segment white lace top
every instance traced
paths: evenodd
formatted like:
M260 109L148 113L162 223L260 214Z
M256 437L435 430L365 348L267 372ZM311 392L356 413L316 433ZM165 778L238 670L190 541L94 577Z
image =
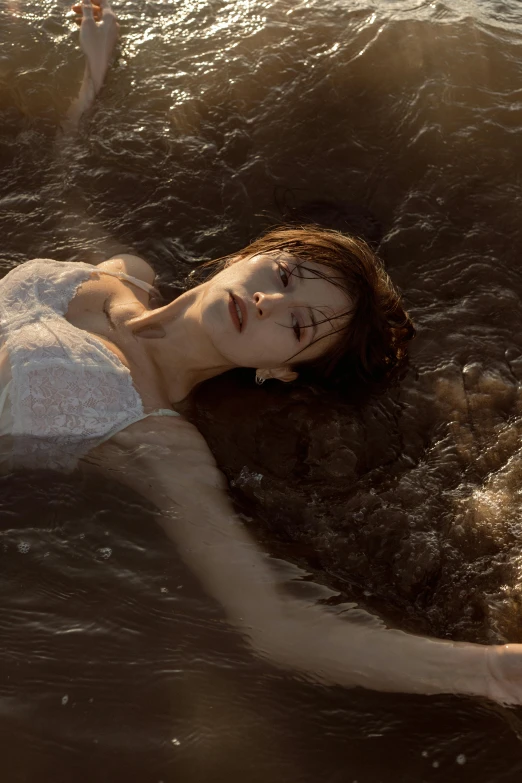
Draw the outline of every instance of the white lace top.
M12 270L0 282L0 432L5 460L8 454L9 467L48 468L69 472L88 451L131 424L150 415L179 415L170 409L145 414L142 401L133 384L130 372L112 352L95 336L70 324L64 316L77 289L86 280L104 274L116 276L149 291L152 286L122 273L109 273L85 263L68 263L36 258Z

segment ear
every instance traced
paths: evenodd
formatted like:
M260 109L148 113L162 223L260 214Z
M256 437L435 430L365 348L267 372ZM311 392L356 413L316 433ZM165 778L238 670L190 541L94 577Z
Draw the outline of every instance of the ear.
M294 381L298 378L298 373L287 367L278 367L280 368L268 369L260 369L256 371L256 376L264 380L275 379L286 383Z

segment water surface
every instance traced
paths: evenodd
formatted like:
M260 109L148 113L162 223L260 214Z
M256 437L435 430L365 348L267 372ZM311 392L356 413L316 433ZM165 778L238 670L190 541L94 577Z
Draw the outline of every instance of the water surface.
M197 393L197 418L256 534L272 554L307 568L312 577L401 628L442 637L486 642L521 641L522 574L520 504L521 248L522 19L517 1L388 2L219 0L114 4L121 24L122 44L103 91L73 145L56 140L56 127L79 86L83 68L75 26L59 4L2 0L0 36L0 266L3 272L33 256L98 261L125 247L152 261L166 287L178 288L198 262L239 248L290 209L318 199L342 202L341 218L363 208L381 229L380 251L420 330L401 389L364 405L302 390L255 389L251 376L218 380ZM394 695L313 686L254 657L185 568L141 501L101 480L34 475L1 478L0 746L5 783L61 781L316 783L418 783L437 780L482 783L519 781L522 767L520 712L465 698Z

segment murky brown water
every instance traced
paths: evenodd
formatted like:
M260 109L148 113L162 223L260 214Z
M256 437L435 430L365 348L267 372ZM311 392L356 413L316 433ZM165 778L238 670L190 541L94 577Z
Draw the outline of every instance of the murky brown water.
M256 0L127 3L119 6L122 48L100 98L73 149L54 143L56 125L78 87L83 67L72 25L54 3L2 0L0 25L0 263L3 271L32 256L100 260L123 245L154 262L166 285L179 285L198 260L231 252L281 216L277 205L325 199L366 208L382 227L381 254L406 297L419 329L408 375L399 389L364 406L303 390L255 388L250 377L223 378L199 390L196 415L255 531L275 555L305 565L315 577L401 628L457 639L522 641L522 458L518 439L522 432L521 178L522 82L522 15L518 1L456 0L447 3ZM1 479L0 746L4 782L217 783L317 783L519 782L522 772L521 713L462 698L428 698L313 687L254 658L184 567L145 507L120 489L92 480L23 475Z

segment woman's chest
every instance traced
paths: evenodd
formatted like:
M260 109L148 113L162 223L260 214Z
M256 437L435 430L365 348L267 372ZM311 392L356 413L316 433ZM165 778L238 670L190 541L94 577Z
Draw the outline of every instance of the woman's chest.
M133 383L141 398L145 409L170 406L162 390L162 384L154 364L143 347L143 343L134 334L129 322L147 309L148 295L144 292L138 291L137 295L125 284L113 278L103 279L99 281L89 281L82 285L69 305L65 318L69 324L77 330L79 340L82 333L87 333L99 340L131 373Z

